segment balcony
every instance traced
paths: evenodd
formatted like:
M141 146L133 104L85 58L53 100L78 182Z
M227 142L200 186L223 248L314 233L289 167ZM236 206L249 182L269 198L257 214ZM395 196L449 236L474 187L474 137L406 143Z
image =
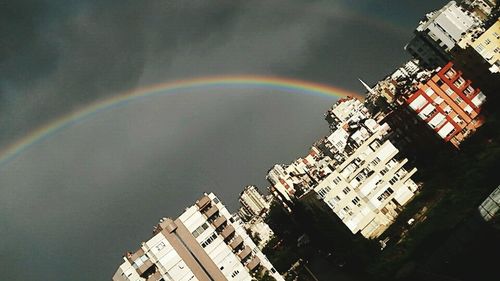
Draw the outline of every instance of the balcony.
M238 255L238 256L242 261L248 257L251 253L252 251L250 247L246 246L245 247Z
M246 265L249 270L251 271L256 269L260 264L260 259L256 256L254 256L252 260Z
M196 202L196 204L198 207L200 211L201 211L207 207L211 204L211 199L207 196L205 195Z
M238 236L235 237L229 245L233 250L237 249L241 244L242 246L243 241L242 237L238 235Z
M214 215L218 213L219 209L218 211L218 208L214 205L212 206L204 212L203 212L206 216L208 220L209 220L214 217Z
M235 230L233 226L231 225L229 225L225 227L222 232L221 235L224 239L225 241L230 235L234 234Z
M225 224L226 224L227 220L225 217L226 216L221 216L217 218L212 222L212 223L215 228L217 229Z

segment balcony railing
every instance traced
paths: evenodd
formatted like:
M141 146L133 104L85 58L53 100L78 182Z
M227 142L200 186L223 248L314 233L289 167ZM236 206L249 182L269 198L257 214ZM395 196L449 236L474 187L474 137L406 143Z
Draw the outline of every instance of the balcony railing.
M200 211L201 211L210 205L211 201L211 199L207 196L205 195L196 202L196 204L198 207Z
M246 265L249 270L251 271L257 268L260 264L260 259L256 256L254 256L252 260Z
M239 236L237 236L233 239L229 245L233 250L237 249L241 244L242 246L243 240L243 238L242 237L238 235Z
M225 240L231 235L235 232L235 230L233 226L231 225L229 225L225 227L222 232L221 235Z
M227 220L225 217L226 216L221 216L217 218L212 222L212 223L215 228L217 229L225 224L226 224Z
M238 254L238 258L239 256L240 260L244 260L246 258L250 255L252 251L250 247L249 246L245 246L245 248Z
M203 212L206 216L208 220L209 220L214 217L214 215L218 213L219 210L218 209L215 205L213 205L204 212Z

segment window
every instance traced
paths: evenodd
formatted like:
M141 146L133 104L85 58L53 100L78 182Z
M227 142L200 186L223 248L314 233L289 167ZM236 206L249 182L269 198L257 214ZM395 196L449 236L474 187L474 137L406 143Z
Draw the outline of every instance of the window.
M448 105L442 110L447 114L449 114L452 110L452 108Z
M208 228L208 224L206 223L204 223L201 225L196 229L192 232L193 236L196 238L200 235Z
M449 69L445 74L445 75L448 79L452 79L450 78L454 77L455 73L456 73L453 69Z
M329 186L325 186L327 187L322 188L318 191L318 195L319 194L321 198L324 198L328 193L331 189Z
M349 187L346 187L343 189L343 193L346 195L351 191Z
M385 167L384 169L380 171L380 173L382 176L386 174L389 170L389 167Z
M454 85L458 88L460 88L465 82L465 80L461 77L459 77L454 83Z
M485 40L485 45L489 45L491 42L491 40L489 38Z
M217 204L220 202L218 198L216 197L214 197L213 201L216 205Z
M454 95L454 93L453 89L449 88L448 87L445 91L447 95L451 96L453 93Z
M441 86L445 83L440 79L436 81L436 84L439 86Z
M458 96L455 100L456 103L459 104L463 102L463 100L459 97Z
M350 216L352 216L354 214L352 210L351 210L349 206L347 206L342 209L344 213L346 213Z
M334 184L337 184L341 182L341 180L339 176L337 176L333 181Z
M380 158L379 157L375 157L375 158L371 163L373 166L378 165L376 164L380 163Z
M359 196L358 198L357 196L353 198L352 203L357 206L360 207L361 207L361 199L360 201Z
M500 53L500 47L496 47L494 50L495 53Z
M232 278L234 278L239 274L239 270L235 270L231 275Z
M211 244L217 237L217 235L215 232L203 242L201 244L202 247L204 248Z
M398 181L398 177L396 174L393 178L392 177L390 181L389 179L389 183L392 185L393 185Z
M464 91L464 94L469 95L474 92L474 90L472 86L468 86Z
M392 188L390 188L390 187L386 189L381 195L376 198L381 202L387 198L394 192Z
M484 46L482 43L480 44L476 47L476 50L479 54L480 53L484 50Z

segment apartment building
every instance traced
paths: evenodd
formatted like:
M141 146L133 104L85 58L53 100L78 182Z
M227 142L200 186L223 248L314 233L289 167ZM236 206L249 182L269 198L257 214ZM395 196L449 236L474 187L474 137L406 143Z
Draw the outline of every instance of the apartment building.
M261 194L256 186L251 185L244 188L244 189L240 194L239 200L244 210L245 217L251 217L258 216L268 211L270 206L270 202Z
M203 195L194 205L187 208L177 219L163 218L155 228L152 237L141 245L137 251L125 255L121 264L112 279L116 281L139 281L149 280L153 281L192 280L206 281L253 280L253 275L266 271L277 280L284 280L276 271L268 260L247 234L240 220L233 218L226 208L213 193Z
M354 233L359 233L367 238L375 238L381 235L394 220L401 211L404 205L408 203L417 191L418 186L410 177L416 172L416 168L410 169L406 168L408 160L399 155L399 151L389 139L391 129L386 123L381 124L373 118L368 110L361 101L353 98L346 98L338 101L325 115L330 124L331 134L315 144L308 155L295 161L288 166L277 165L269 172L268 177L274 189L284 191L290 198L311 198L305 195L314 192L319 200L323 201L340 220ZM286 192L293 186L295 193Z
M453 68L453 63L450 62L440 69L427 81L418 85L417 89L408 95L406 99L407 104L418 116L422 120L443 140L452 144L456 147L482 124L482 119L479 114L482 106L486 99L481 90L472 86L471 81L464 78L461 72Z
M481 20L464 8L460 6L455 1L451 1L439 10L427 14L425 19L420 22L414 33L414 38L404 47L411 55L419 60L422 65L429 68L435 68L444 65L451 60L450 52L464 36L472 29L481 24Z
M500 73L500 19L499 19L480 36L470 44L473 49L478 53L489 66L490 73Z
M411 178L417 169L406 170L404 166L408 160L398 157L398 150L390 141L383 138L387 131L384 125L380 126L372 119L367 119L360 129L347 139L335 137L344 133L334 133L327 139L332 147L341 145L352 151L341 164L335 167L334 171L318 184L314 189L320 199L326 203L331 209L354 234L360 232L365 238L375 238L381 235L395 219L402 208L415 194L418 187ZM343 127L337 131L346 131ZM340 152L335 148L336 153Z

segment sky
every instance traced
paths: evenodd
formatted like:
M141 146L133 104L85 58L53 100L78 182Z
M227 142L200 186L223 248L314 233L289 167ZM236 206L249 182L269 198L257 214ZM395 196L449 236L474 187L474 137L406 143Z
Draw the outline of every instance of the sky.
M25 151L0 169L0 276L8 280L109 280L121 261L124 252L137 249L141 242L149 238L154 224L163 216L175 217L205 192L213 191L234 211L238 206L236 197L245 185L254 184L263 189L267 186L264 174L276 163L287 163L305 154L313 141L329 132L322 115L336 100L331 98L284 93L261 89L198 89L180 94L147 99L102 113L62 131ZM324 83L363 93L358 77L372 84L409 58L403 49L418 21L428 12L441 6L447 1L416 0L242 1L172 0L156 1L73 1L13 0L0 3L0 150L39 127L101 99L156 83L209 75L246 74L282 76Z

